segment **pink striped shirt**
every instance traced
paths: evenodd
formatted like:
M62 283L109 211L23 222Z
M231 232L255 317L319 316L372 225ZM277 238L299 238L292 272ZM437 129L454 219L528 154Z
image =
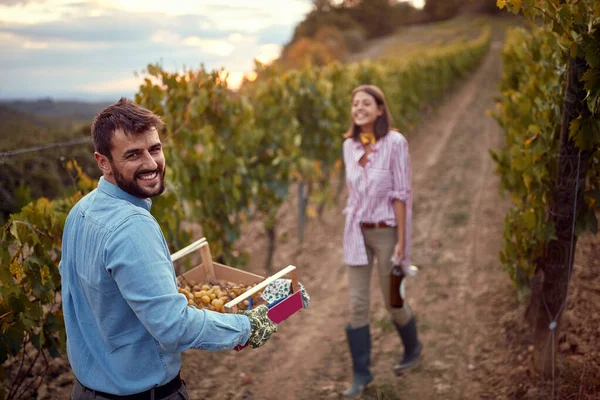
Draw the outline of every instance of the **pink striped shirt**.
M371 148L371 152L367 157L368 161L364 168L358 162L365 153L362 142L347 138L343 144L343 152L346 171L346 179L349 195L344 213L346 217L344 236L344 262L349 265L364 265L368 263L364 239L359 222L369 222L373 223L382 222L392 226L397 226L392 200L397 199L404 201L406 205L405 256L405 261L410 263L410 252L412 212L411 180L410 159L407 140L398 132L390 131L386 136L378 140Z

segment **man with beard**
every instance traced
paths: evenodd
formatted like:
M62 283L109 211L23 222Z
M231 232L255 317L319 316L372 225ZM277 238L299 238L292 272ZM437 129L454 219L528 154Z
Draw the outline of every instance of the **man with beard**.
M167 244L157 222L150 213L151 198L164 192L165 160L158 131L164 125L158 116L123 98L98 113L91 127L97 164L102 172L97 188L79 201L69 213L64 228L60 269L62 284L62 299L67 338L68 355L76 380L71 399L188 399L185 385L180 378L181 354L185 349L224 350L246 343L258 348L277 330L277 326L267 317L265 305L234 316L188 307L186 297L178 293L176 278Z

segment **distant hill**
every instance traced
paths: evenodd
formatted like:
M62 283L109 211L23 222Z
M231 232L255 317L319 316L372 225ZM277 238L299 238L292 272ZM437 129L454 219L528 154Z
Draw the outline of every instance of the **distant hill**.
M92 118L84 118L76 119L59 114L53 115L49 113L36 113L21 109L15 108L4 103L0 102L0 120L3 122L0 125L0 152L33 146L41 144L58 142L71 139L85 135L89 135L89 127Z
M24 102L0 103L0 172L0 225L5 222L9 214L19 210L32 199L40 197L57 198L63 196L73 185L73 180L65 170L64 161L75 159L89 176L96 177L99 173L93 154L94 149L89 140L74 144L68 143L75 139L90 137L89 126L93 115L83 107L73 107L64 103ZM78 120L69 116L74 115ZM13 108L14 103L18 106Z
M0 132L12 130L13 132L18 126L26 129L47 128L56 125L54 121L46 116L33 114L33 113L11 107L4 103L0 103L0 118L4 123L4 129L0 128Z
M22 112L44 117L57 117L64 120L66 119L74 121L91 121L98 112L109 104L108 102L94 102L72 101L45 99L27 100L0 101L0 106L7 107Z

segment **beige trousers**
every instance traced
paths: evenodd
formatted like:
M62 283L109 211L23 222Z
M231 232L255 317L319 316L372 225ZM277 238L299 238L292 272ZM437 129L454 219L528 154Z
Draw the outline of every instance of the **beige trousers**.
M390 276L393 265L390 260L397 241L397 229L393 227L362 229L364 237L368 260L368 265L348 266L348 271L350 291L350 301L351 309L350 324L352 328L359 328L369 324L371 275L375 257L377 261L377 267L384 303L390 316L395 322L402 326L411 318L412 312L406 300L403 308L393 308L389 306L390 292Z

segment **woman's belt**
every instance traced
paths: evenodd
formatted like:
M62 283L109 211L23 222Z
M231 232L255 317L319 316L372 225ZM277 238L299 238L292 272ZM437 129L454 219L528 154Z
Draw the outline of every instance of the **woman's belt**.
M360 222L359 224L361 228L366 229L382 228L395 227L382 221L380 222L373 223L369 222Z

